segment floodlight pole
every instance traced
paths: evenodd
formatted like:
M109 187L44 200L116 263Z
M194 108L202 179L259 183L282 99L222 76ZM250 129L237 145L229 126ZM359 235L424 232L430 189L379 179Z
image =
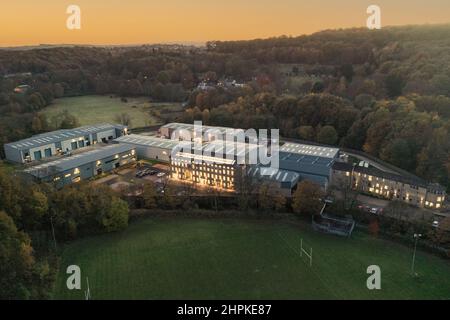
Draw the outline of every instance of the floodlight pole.
M423 235L421 234L414 234L414 237L415 241L413 255L411 269L411 274L414 275L415 263L416 254L418 239Z

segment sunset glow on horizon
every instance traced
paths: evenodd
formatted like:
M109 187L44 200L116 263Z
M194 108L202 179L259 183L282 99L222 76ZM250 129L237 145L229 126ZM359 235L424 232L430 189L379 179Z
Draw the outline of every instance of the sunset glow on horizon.
M1 5L0 18L0 46L11 46L49 44L129 44L191 42L203 42L211 40L239 40L288 35L294 36L313 33L319 30L355 27L364 27L368 16L366 10L369 5L376 4L382 8L382 26L393 25L444 23L450 23L450 1L446 0L343 0L339 1L327 0L304 1L300 0L191 0L125 0L42 0L38 2L31 0L21 1L9 1ZM66 9L70 4L78 5L81 9L81 30L67 30L66 23L67 18Z

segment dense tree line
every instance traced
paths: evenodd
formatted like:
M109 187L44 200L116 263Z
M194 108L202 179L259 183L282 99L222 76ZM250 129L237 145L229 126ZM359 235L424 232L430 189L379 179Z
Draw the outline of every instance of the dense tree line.
M13 176L2 169L0 175L0 299L39 299L48 298L54 281L57 265L57 248L63 242L87 235L117 231L126 228L128 224L128 205L106 186L92 186L84 184L69 187L59 191L54 190L51 186L34 184L17 176Z

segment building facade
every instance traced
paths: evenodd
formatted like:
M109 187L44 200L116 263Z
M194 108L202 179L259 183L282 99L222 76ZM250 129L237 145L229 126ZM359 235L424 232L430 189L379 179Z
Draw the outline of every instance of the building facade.
M211 187L231 191L235 190L235 179L237 171L241 169L234 159L227 159L216 157L200 155L192 153L180 152L171 158L170 169L171 179L193 183L195 185Z
M40 182L53 183L58 188L74 183L89 179L103 173L109 172L113 170L136 161L136 150L132 146L126 145L113 144L102 147L91 147L91 150L68 157L64 157L57 160L44 163L25 169L24 172Z
M97 125L87 126L71 129L65 129L36 135L26 139L4 145L5 156L7 160L18 163L26 163L36 161L69 152L78 149L84 148L101 142L106 143L119 137L127 134L127 127L122 125L114 124L99 124Z
M339 188L348 187L354 190L389 200L399 200L411 205L433 209L441 209L446 199L446 193L445 188L437 184L428 183L418 178L409 178L379 170L371 167L368 168L347 163L336 162L332 168L332 184Z

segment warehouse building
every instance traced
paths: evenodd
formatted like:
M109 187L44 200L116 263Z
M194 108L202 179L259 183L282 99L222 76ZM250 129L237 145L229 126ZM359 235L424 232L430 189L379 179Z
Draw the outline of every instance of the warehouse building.
M325 189L327 189L330 183L331 171L333 165L339 157L339 149L335 148L302 144L288 142L281 146L279 152L280 160L279 169L295 172L299 174L301 180L309 180L317 183Z
M278 192L286 197L290 197L295 189L300 178L299 174L295 172L286 170L276 170L272 168L256 166L252 166L247 169L247 173L255 182L269 184L269 191Z
M156 160L169 163L172 151L179 147L185 145L187 149L191 146L191 142L183 142L175 140L166 139L153 136L147 136L141 135L131 134L124 136L120 137L115 140L117 143L131 146L135 148L137 153L138 157L144 159Z
M346 163L336 162L332 168L332 184L339 188L347 186L355 190L379 197L389 200L399 200L415 206L433 209L441 209L445 203L446 193L445 188L438 184L428 183L419 178L411 178L387 172L371 167L367 167Z
M24 163L36 161L69 152L77 149L84 148L97 143L102 142L106 143L116 138L127 134L127 127L122 125L114 124L99 124L97 125L87 126L71 129L64 129L37 135L16 142L10 143L4 145L5 155L6 159L13 162Z
M113 144L102 147L91 147L89 151L82 152L68 157L63 157L57 160L52 161L33 166L23 171L38 180L36 181L54 183L57 188L91 178L95 176L134 162L136 161L136 152L133 146L127 145Z
M161 136L167 139L188 140L194 141L198 138L200 142L211 142L215 140L219 137L219 140L231 140L237 142L248 142L249 138L245 139L245 130L227 127L223 127L199 125L197 127L193 124L177 123L170 123L165 125L160 128L159 132ZM200 130L196 128L202 128ZM241 140L238 140L238 136Z

